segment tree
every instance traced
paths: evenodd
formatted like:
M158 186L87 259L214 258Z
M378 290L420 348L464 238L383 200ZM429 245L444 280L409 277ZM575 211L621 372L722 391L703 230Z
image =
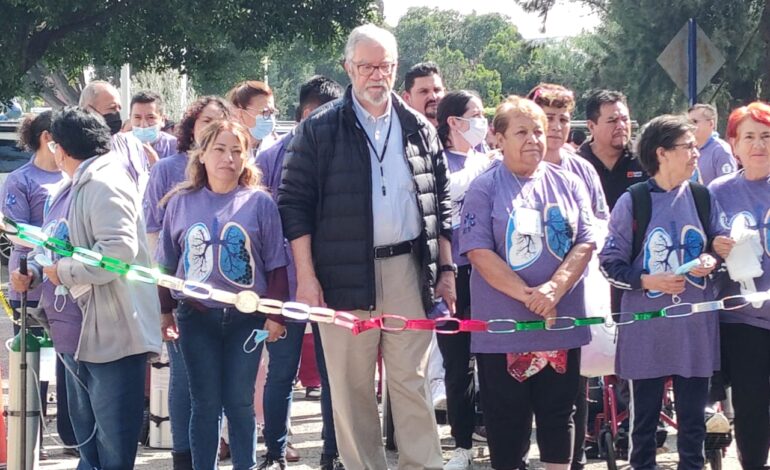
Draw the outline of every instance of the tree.
M761 98L770 99L770 0L737 0L726 2L719 0L683 0L667 2L663 5L657 0L569 0L595 7L602 17L603 26L592 35L597 46L583 64L584 74L592 78L593 87L607 87L622 90L627 94L635 118L642 122L659 114L686 110L686 97L673 83L655 60L689 17L693 17L724 55L726 63L699 96L699 101L712 102L724 112L735 106ZM544 14L555 5L556 0L515 0L526 9Z
M481 53L481 62L487 69L499 71L502 82L502 93L507 94L524 94L529 90L528 85L522 80L525 78L530 56L530 47L523 39L514 26L510 25L503 30L498 32L489 42Z
M119 65L130 62L135 69L171 67L185 72L212 65L223 66L216 58L231 45L240 51L261 51L276 43L301 40L308 44L319 44L339 37L356 25L375 17L369 0L167 0L70 0L63 2L44 0L0 0L0 28L4 33L0 38L0 71L0 96L12 96L21 89L24 77L33 67L42 64L53 70L60 70L70 78L81 68L90 64Z

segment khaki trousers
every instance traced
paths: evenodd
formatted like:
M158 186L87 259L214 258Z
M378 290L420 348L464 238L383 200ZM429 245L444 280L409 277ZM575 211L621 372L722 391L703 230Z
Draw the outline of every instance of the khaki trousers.
M386 380L392 411L399 456L398 466L399 470L428 469L443 469L443 462L433 407L427 391L425 376L432 331L411 331L389 332L372 329L354 337L346 328L322 323L320 329L331 389L337 442L341 459L347 470L387 470L374 384L378 350L381 350L386 370ZM360 319L385 313L396 314L411 319L425 318L420 292L420 279L417 261L412 253L375 261L375 275L377 311L353 311Z

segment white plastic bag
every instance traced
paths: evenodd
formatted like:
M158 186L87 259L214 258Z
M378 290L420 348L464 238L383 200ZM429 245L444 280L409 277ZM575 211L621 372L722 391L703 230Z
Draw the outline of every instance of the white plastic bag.
M590 343L582 347L581 354L581 375L588 377L596 377L615 374L616 333L617 326L613 322L608 323L590 326L592 338ZM585 296L587 316L607 316L611 312L610 291L610 286L599 270L598 256L594 255L588 266L588 273L584 281L586 295Z

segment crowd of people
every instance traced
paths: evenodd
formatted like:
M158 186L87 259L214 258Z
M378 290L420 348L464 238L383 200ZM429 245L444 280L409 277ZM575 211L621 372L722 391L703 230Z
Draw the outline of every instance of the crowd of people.
M353 29L343 52L349 87L317 75L301 86L294 130L278 137L274 93L263 81L239 82L225 97L205 96L190 104L172 134L166 132L162 97L149 90L134 95L124 127L116 88L95 80L83 90L79 106L28 118L20 138L35 156L8 177L0 199L4 215L96 253L232 292L252 291L261 297L341 310L362 321L388 313L382 327L355 335L337 325L288 321L279 315L247 314L228 304L185 291L133 282L84 258L62 257L48 247L34 248L16 238L11 261L11 299L15 306L22 291L43 309L59 360L60 435L78 449L79 469L133 469L144 405L146 368L166 343L171 365L169 401L174 469L217 469L224 433L234 469L282 470L297 456L289 441L292 393L300 365L315 352L323 425L322 470L387 470L375 381L381 363L395 431L399 469L471 469L474 432L483 424L494 470L526 469L534 420L540 460L548 470L582 469L587 422L586 378L581 376L581 348L592 341L589 328L554 328L510 334L517 322L544 320L548 326L586 316L596 298L611 297L612 313L650 311L770 290L770 106L757 101L730 112L725 141L717 134L717 111L702 103L683 113L658 116L642 127L634 147L629 106L621 91L596 90L584 102L590 138L581 143L570 127L576 102L574 92L558 84L539 84L524 97L507 96L488 121L480 95L470 90L446 90L436 64L421 63L408 70L402 94L394 92L399 52L393 34L372 24ZM762 300L731 309L619 325L615 372L630 390L630 467L643 470L656 468L656 431L666 380L672 378L678 427L679 469L704 468L705 413L715 372L731 387L736 444L743 469L767 469L770 429L770 310ZM448 334L404 327L411 320L448 316L496 323L486 332ZM454 451L444 462L430 390L432 380L443 380ZM606 292L587 292L585 278L594 274L607 278ZM259 460L255 451L260 430L268 452ZM17 270L21 254L29 254L30 274ZM254 341L259 331L266 331L265 344ZM265 346L270 363L260 361Z

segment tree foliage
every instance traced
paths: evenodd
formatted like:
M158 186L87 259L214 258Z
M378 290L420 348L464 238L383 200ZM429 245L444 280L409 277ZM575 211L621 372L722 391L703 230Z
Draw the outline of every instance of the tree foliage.
M25 74L38 64L61 72L72 79L82 67L92 64L119 65L130 62L135 69L172 67L184 72L228 66L221 59L224 51L263 51L272 45L300 40L308 44L320 44L340 37L353 27L374 16L369 0L72 0L65 1L34 0L0 0L0 30L4 31L0 39L0 71L0 96L11 96L21 89Z
M642 122L660 114L686 110L687 98L675 85L657 62L657 57L690 17L694 18L727 60L724 65L698 97L699 102L713 102L724 114L735 106L761 98L770 99L770 0L682 0L663 2L652 0L568 0L594 7L601 16L603 26L589 36L594 47L577 49L593 51L576 71L591 88L601 87L618 89L626 93L635 118ZM516 0L526 9L544 14L555 5L555 0Z

